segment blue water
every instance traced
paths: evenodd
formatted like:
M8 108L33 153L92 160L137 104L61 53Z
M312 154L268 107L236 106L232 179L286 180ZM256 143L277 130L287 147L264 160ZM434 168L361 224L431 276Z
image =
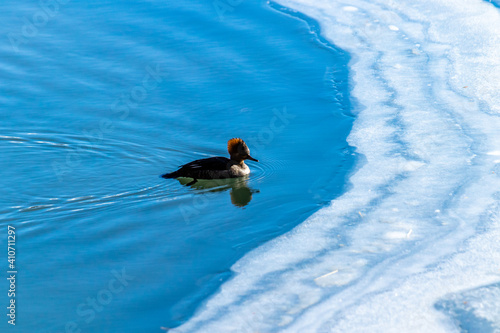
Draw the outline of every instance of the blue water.
M347 71L348 55L318 38L318 28L307 18L268 3L244 1L220 8L217 2L195 0L186 2L142 1L72 1L42 10L38 1L0 4L4 38L0 48L1 185L2 248L6 247L7 224L17 227L17 332L72 332L146 332L176 326L188 319L202 302L231 276L230 266L250 250L291 229L345 190L347 177L356 158L345 140L353 123L349 101ZM249 162L251 177L219 184L181 185L178 181L161 179L159 175L194 159L226 154L226 141L234 136L244 138L259 163ZM6 292L9 285L4 281L0 286ZM9 325L2 319L2 331Z
M493 4L495 7L499 7L500 9L500 2L497 0L490 0L489 2Z

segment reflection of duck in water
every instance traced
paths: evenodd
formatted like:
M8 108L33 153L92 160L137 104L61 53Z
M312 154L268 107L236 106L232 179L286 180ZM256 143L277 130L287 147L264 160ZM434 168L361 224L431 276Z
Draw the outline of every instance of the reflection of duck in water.
M176 171L162 175L163 178L177 178L182 177L193 178L193 180L186 185L193 185L200 179L220 179L241 177L249 174L250 170L244 162L247 159L258 162L258 160L250 156L250 150L243 140L239 138L234 138L228 141L228 150L230 157L229 159L225 157L215 157L197 160L186 164L182 166Z
M259 193L259 190L255 190L248 187L247 180L248 176L237 178L220 179L204 180L200 180L194 184L191 181L190 183L188 178L181 178L177 180L183 185L189 185L193 188L197 190L207 190L207 192L219 192L223 191L230 190L231 201L235 206L242 207L247 205L252 199L252 193Z

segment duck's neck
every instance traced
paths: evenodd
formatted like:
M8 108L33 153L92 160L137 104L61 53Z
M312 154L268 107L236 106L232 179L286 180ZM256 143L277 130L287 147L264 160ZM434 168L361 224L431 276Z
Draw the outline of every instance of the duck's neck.
M238 165L243 167L245 164L243 159L234 157L235 156L231 156L230 160L234 163Z

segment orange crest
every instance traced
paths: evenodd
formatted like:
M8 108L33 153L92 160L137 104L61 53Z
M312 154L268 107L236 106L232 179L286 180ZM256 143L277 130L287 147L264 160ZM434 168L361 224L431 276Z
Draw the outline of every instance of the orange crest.
M241 145L247 146L241 138L233 138L228 141L228 150L229 154L233 154L238 152L238 147Z

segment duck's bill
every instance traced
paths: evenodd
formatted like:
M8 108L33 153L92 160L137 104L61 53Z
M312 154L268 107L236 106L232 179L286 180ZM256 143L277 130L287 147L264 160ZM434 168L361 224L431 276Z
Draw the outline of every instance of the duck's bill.
M248 156L247 159L257 162L259 162L259 160L254 158L250 156Z

